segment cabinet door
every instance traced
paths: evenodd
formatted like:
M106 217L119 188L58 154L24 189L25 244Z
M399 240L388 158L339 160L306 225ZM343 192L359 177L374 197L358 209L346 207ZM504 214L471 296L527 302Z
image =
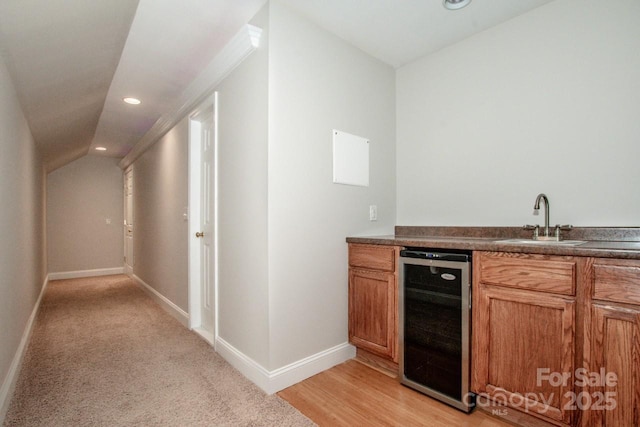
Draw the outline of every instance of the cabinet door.
M484 401L488 397L499 405L504 404L530 413L534 413L562 423L570 424L572 414L568 409L573 388L575 319L575 302L573 298L537 292L499 287L479 283L474 290L473 309L472 388ZM561 378L567 374L571 378Z
M589 395L589 402L577 402L587 404L589 425L596 426L640 426L640 309L626 308L601 304L592 304L591 351L591 362L589 375L593 378L588 380L593 383ZM597 373L597 378L593 373Z
M355 269L350 269L349 274L349 340L356 346L393 360L397 361L396 338L396 308L397 282L394 273Z

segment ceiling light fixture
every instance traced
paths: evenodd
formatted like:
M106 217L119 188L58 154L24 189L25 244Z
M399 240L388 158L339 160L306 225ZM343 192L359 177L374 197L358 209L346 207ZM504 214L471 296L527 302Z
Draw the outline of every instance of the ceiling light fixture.
M101 147L96 147L95 150L98 151L104 151L108 150L104 147L103 147L99 146Z
M455 10L460 9L468 5L471 1L472 0L443 0L443 6L447 9L451 10Z
M139 99L131 97L127 97L123 98L123 100L124 102L132 105L137 105L141 103L141 102Z

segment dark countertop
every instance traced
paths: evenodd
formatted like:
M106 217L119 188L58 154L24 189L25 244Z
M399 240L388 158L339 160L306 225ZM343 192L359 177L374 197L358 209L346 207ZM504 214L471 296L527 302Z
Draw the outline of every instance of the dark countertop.
M523 230L518 227L404 227L398 226L395 230L395 235L356 237L348 237L346 242L351 243L421 247L436 249L454 249L511 252L521 252L537 254L571 256L605 257L629 259L640 259L640 227L577 227L563 234L563 240L583 240L587 242L577 246L564 246L549 244L541 245L507 243L499 241L507 239L531 239L531 231Z

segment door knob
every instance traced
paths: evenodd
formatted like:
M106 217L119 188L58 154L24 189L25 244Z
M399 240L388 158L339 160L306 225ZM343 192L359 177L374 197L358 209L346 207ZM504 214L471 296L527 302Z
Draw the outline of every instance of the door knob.
M197 238L205 237L204 236L204 232L196 232L196 234L195 234Z

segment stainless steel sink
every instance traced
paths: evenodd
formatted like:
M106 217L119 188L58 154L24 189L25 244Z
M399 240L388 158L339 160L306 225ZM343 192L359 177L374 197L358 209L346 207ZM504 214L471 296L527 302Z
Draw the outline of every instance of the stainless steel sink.
M544 240L522 239L507 239L505 240L496 240L495 243L507 244L522 245L547 246L577 246L586 243L586 241L574 240L562 240L558 241L554 240Z

